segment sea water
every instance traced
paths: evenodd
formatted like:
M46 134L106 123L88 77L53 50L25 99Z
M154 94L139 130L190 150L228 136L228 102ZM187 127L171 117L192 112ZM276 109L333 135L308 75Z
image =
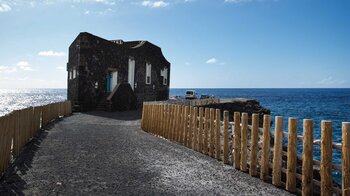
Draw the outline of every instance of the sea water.
M67 99L67 89L0 89L0 117L14 110L22 109L31 106L35 106L47 104L49 103L63 101Z

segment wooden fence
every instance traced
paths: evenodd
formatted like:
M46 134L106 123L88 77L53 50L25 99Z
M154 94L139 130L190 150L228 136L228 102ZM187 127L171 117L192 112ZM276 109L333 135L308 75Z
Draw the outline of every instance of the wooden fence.
M271 133L271 119L270 115L264 115L263 120L263 127L259 129L259 114L252 114L252 124L248 126L248 113L234 112L234 122L229 122L229 115L228 111L223 111L223 116L221 119L221 111L218 109L165 104L145 103L143 106L141 128L145 131L156 135L179 143L200 152L222 161L227 164L231 163L234 167L255 177L259 176L263 181L270 182L279 188L284 188L290 192L305 195L313 195L315 186L319 187L321 195L326 195L339 194L350 196L350 122L342 122L342 144L338 144L332 143L332 122L328 121L322 121L321 126L321 140L314 142L314 121L307 119L303 120L303 136L297 135L297 118L288 118L288 133L283 132L284 122L282 116L276 116L275 121L275 128L273 133ZM332 181L332 169L339 170L342 172L342 190L333 186ZM342 152L342 165L332 165L332 149L338 150ZM321 161L313 160L313 146L318 144L321 148ZM302 140L303 148L302 157L297 156L297 144L298 140ZM313 175L315 165L320 167L320 180L317 180ZM287 138L287 152L283 151L283 138ZM273 144L269 139L273 138Z
M20 154L24 147L42 127L46 126L49 122L61 116L65 116L71 114L71 105L70 101L63 102L53 103L41 106L31 107L19 110L12 111L11 113L4 116L0 117L0 177L14 159Z

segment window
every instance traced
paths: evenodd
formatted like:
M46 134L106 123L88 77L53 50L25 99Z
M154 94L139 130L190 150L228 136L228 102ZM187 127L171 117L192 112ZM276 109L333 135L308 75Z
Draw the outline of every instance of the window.
M70 81L72 78L72 71L70 69L68 72L69 77L68 75Z
M73 72L73 79L77 78L76 77L76 69L74 67Z
M168 69L167 68L163 68L165 69L161 70L161 76L163 76L163 85L167 85L168 81Z
M151 64L150 63L146 63L146 84L151 84Z

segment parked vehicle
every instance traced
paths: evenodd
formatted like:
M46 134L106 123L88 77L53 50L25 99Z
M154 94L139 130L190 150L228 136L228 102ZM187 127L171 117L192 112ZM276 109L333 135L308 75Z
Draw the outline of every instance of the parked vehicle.
M195 91L193 90L187 90L185 95L185 99L197 99L197 95Z

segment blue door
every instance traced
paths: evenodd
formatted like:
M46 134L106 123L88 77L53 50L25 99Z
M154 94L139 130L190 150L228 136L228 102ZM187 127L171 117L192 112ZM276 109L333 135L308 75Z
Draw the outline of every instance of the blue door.
M111 76L109 73L107 76L107 93L110 93L111 80Z

